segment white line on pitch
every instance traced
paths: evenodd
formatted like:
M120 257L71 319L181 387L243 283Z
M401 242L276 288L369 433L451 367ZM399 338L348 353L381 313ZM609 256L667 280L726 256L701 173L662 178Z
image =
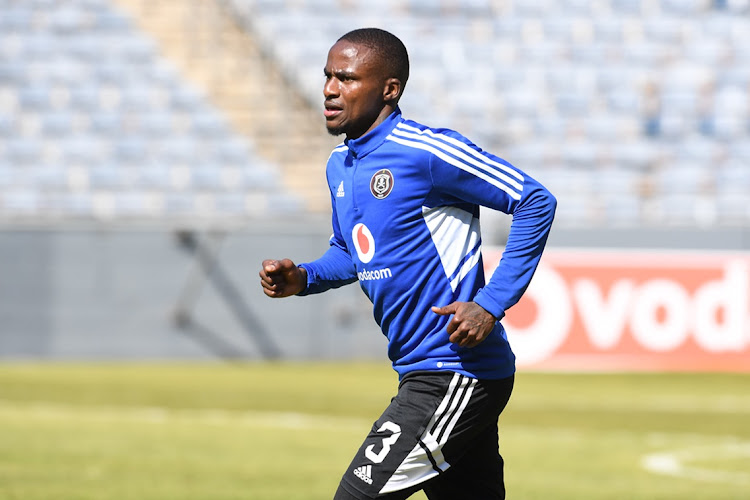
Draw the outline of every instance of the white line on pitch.
M372 421L350 417L308 414L295 412L256 411L250 410L194 409L175 409L159 407L132 407L69 405L61 403L39 402L28 402L20 403L0 400L0 416L4 415L25 418L48 419L68 418L85 419L97 421L129 421L156 424L185 422L209 425L235 425L242 424L254 427L260 427L294 429L350 430L367 431Z
M750 458L750 442L724 442L669 451L652 453L645 455L640 462L643 468L653 473L708 482L721 482L741 485L750 484L750 473L741 471L727 470L693 465L688 462L700 461L704 462L717 459L726 460L742 460Z

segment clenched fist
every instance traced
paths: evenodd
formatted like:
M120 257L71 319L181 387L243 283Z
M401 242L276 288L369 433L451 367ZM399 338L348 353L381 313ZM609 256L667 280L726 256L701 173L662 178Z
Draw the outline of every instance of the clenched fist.
M263 261L261 270L259 274L263 291L268 296L274 298L288 297L302 292L307 287L307 273L304 268L297 267L290 259L273 260L269 259Z

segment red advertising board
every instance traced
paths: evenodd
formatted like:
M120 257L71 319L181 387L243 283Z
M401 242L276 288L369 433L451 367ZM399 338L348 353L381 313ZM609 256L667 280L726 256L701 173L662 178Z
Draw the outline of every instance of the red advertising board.
M750 371L750 254L661 251L605 251L548 249L526 293L519 303L510 309L503 321L520 367L548 370L602 371L640 370L647 371ZM494 270L501 255L500 250L491 250L484 253L488 275Z

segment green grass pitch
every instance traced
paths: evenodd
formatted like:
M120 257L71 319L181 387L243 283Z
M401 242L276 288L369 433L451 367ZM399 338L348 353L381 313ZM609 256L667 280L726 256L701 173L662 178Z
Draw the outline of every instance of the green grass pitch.
M67 364L0 363L0 499L78 499L180 499L329 500L354 451L395 390L396 376L387 365L375 363L211 363ZM500 446L506 461L508 498L516 499L750 499L750 374L549 374L520 372L510 405L501 418Z

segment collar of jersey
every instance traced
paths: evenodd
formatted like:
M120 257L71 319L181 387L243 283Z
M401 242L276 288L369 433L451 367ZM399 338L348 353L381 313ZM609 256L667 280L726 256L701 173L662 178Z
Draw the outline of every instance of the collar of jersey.
M401 110L397 107L388 117L374 129L359 138L351 140L345 139L345 143L355 158L361 158L378 148L386 139L391 132L401 120Z

